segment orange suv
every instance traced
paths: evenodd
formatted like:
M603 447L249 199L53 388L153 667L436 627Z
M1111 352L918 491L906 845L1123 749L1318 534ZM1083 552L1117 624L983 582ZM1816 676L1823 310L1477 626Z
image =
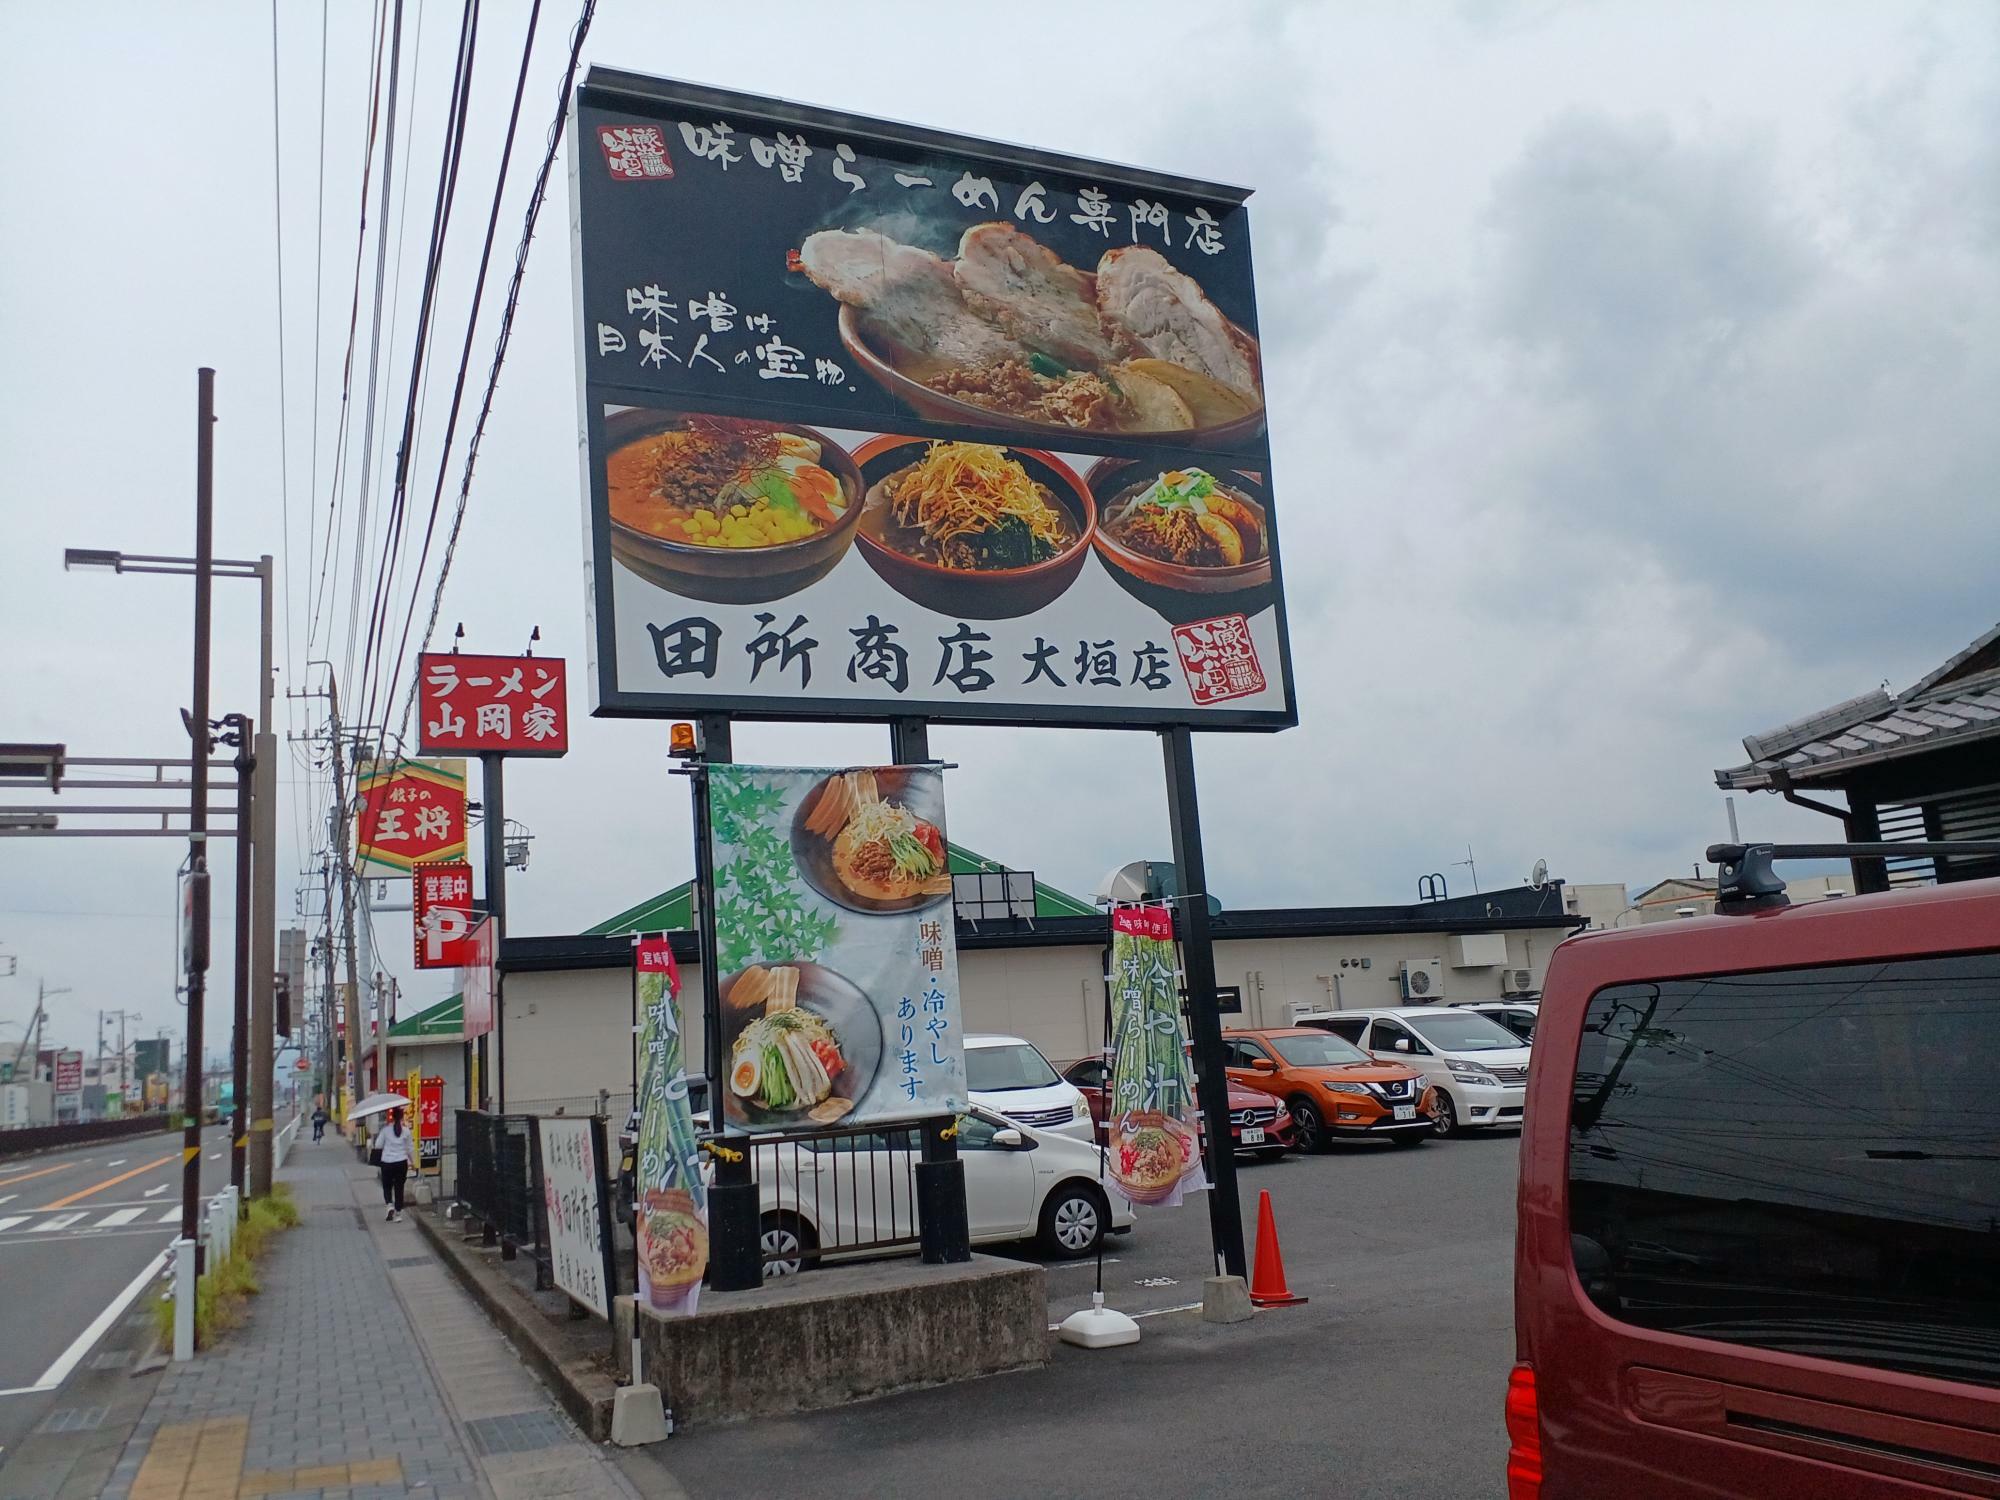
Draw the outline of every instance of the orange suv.
M1335 1137L1387 1138L1399 1145L1417 1145L1429 1136L1433 1127L1424 1103L1424 1077L1407 1066L1377 1061L1339 1036L1308 1028L1225 1031L1223 1041L1230 1084L1269 1094L1284 1102L1291 1113L1296 1143L1303 1152L1318 1151Z

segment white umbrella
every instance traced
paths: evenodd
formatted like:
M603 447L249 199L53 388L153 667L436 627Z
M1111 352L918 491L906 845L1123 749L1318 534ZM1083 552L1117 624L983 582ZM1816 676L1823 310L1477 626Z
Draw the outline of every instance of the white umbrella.
M408 1110L410 1101L402 1094L384 1092L368 1096L351 1106L347 1112L347 1119L351 1121L400 1109Z

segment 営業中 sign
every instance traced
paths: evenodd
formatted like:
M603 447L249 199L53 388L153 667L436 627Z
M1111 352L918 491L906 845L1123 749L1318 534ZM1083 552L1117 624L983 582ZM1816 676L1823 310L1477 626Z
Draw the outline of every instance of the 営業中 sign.
M596 71L579 92L572 137L597 713L730 713L1270 729L1295 723L1247 216L1240 190L701 88Z
M559 756L567 752L566 662L558 658L481 656L437 653L420 655L418 666L419 747L422 753L501 753L530 756Z
M426 863L412 871L412 902L415 961L418 968L453 968L466 966L472 959L472 871L468 862Z
M354 845L357 874L372 878L408 876L415 865L464 857L467 844L465 767L463 760L392 760L358 762L356 774L357 807Z
M933 766L797 769L718 764L708 767L717 964L722 1016L721 1090L725 1128L738 1132L811 1130L962 1111L967 1103L951 883L945 841L942 772Z

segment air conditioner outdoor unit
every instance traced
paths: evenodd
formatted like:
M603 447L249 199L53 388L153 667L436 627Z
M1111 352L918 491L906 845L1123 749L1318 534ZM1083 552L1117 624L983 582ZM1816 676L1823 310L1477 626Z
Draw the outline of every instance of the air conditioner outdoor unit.
M1442 1000L1444 992L1442 965L1437 959L1418 961L1402 960L1400 976L1402 997L1407 1001L1414 1003L1435 1003Z
M1520 995L1533 993L1535 989L1531 970L1523 969L1502 970L1502 985L1503 995Z

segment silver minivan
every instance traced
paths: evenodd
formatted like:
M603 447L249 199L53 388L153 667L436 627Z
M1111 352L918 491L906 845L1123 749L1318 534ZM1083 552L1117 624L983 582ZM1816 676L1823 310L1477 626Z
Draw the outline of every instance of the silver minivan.
M1321 1012L1298 1016L1293 1024L1334 1032L1381 1060L1404 1063L1422 1072L1432 1087L1432 1114L1435 1137L1448 1139L1468 1129L1505 1125L1518 1126L1522 1122L1531 1050L1519 1037L1489 1018L1447 1005L1390 1009Z

